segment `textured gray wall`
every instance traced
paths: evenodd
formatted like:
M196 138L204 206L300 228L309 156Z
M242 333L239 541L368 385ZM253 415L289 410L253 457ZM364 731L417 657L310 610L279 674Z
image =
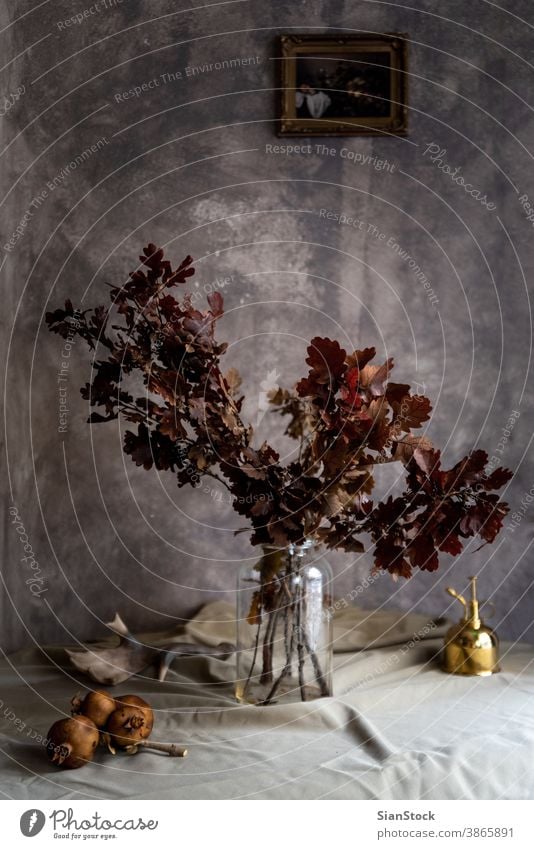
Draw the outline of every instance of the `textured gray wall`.
M199 287L225 277L232 278L224 290L228 313L220 325L221 336L231 341L228 363L242 366L252 419L257 417L259 386L275 370L287 385L301 377L306 340L317 334L335 336L356 347L377 343L380 354L397 356L396 380L417 380L436 403L430 434L451 462L477 444L495 454L512 411L521 413L502 448L502 461L516 472L507 496L517 509L534 482L530 448L532 412L529 286L533 262L532 227L518 198L526 193L534 204L532 107L534 15L529 0L507 0L501 8L484 0L415 0L411 5L373 0L231 0L215 3L126 0L95 5L47 0L41 3L13 2L2 5L2 94L21 93L0 120L2 155L2 246L30 210L15 247L1 252L7 467L4 475L2 641L7 650L30 641L69 641L97 636L117 609L134 627L167 627L218 594L232 598L235 571L241 560L254 555L245 535L233 536L240 519L211 493L177 488L171 476L144 473L122 455L120 430L112 424L89 428L79 389L91 370L88 351L76 342L68 359L68 432L58 433L58 372L62 363L61 341L43 328L44 312L67 296L89 305L107 300L105 281L120 283L149 239L165 245L175 261L190 253L195 257ZM410 137L328 139L329 154L283 155L266 152L275 139L277 33L307 31L402 31L410 34ZM502 534L497 545L444 562L438 575L419 574L406 584L382 578L366 592L363 602L442 613L447 607L446 584L464 588L467 575L479 571L482 594L496 600L498 630L509 637L534 640L531 543L534 508L526 502L519 526ZM335 555L338 595L351 591L369 571L371 559ZM431 143L446 149L444 159L497 207L489 210L450 179L424 152ZM25 530L47 590L35 598L25 582L30 573L19 536ZM187 76L185 68L230 58L258 56L260 61L244 67ZM439 303L434 305L406 260L386 242L391 238L411 255L431 281ZM323 208L365 221L362 230L322 218ZM100 140L100 149L69 174L63 170L72 159ZM121 100L117 95L153 80L142 94ZM65 27L63 20L88 8L84 22ZM265 417L259 431L272 436L276 423ZM343 148L359 155L359 162L346 159Z

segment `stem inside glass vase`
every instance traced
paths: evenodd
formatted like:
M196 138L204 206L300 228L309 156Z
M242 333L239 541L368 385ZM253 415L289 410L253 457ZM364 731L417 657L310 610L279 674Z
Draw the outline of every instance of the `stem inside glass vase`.
M236 693L238 700L259 705L269 705L279 701L305 701L331 695L331 625L327 610L331 577L330 569L323 559L313 556L313 544L308 542L300 546L292 545L278 555L274 569L272 560L260 561L259 568L249 569L241 581L238 639L238 679Z

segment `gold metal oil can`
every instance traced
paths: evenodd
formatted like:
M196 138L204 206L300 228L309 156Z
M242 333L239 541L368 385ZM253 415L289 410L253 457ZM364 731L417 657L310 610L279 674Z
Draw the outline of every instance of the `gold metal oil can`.
M479 602L477 598L477 577L470 577L472 598L469 602L452 588L447 588L447 592L464 606L464 618L457 624L451 627L446 635L443 653L443 670L449 673L463 675L488 676L500 671L499 660L499 642L496 633L481 620L479 612Z

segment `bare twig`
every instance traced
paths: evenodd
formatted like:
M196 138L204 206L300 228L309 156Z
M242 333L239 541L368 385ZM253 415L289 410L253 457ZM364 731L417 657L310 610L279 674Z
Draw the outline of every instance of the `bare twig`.
M291 639L289 639L289 618L290 604L286 604L284 608L284 640L286 655L286 662L279 676L272 685L271 689L266 697L260 704L265 705L269 705L272 701L280 685L285 678L291 674L292 657L294 649L294 642L295 628L291 628ZM282 584L282 590L290 603L292 600L291 593L287 586L287 577L291 577L292 559L289 554L289 565L288 574L284 578Z
M251 680L255 666L258 652L261 632L262 623L262 619L260 615L256 634L252 661L249 670L248 676L245 683L243 690L243 696L245 696Z
M140 740L133 746L127 749L128 754L136 754L139 748L140 747L152 750L164 752L171 757L186 757L188 753L188 749L175 744L163 743L147 740Z
M304 684L304 668L305 662L302 639L302 583L302 575L300 573L297 593L296 612L297 647L298 659L298 676L300 692L302 701L306 701L306 694Z

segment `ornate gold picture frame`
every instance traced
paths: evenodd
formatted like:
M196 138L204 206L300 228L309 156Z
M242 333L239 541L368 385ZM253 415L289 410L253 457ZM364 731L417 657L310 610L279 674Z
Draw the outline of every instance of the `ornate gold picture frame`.
M279 136L407 135L407 35L399 33L369 36L355 35L348 36L281 35L281 108Z

